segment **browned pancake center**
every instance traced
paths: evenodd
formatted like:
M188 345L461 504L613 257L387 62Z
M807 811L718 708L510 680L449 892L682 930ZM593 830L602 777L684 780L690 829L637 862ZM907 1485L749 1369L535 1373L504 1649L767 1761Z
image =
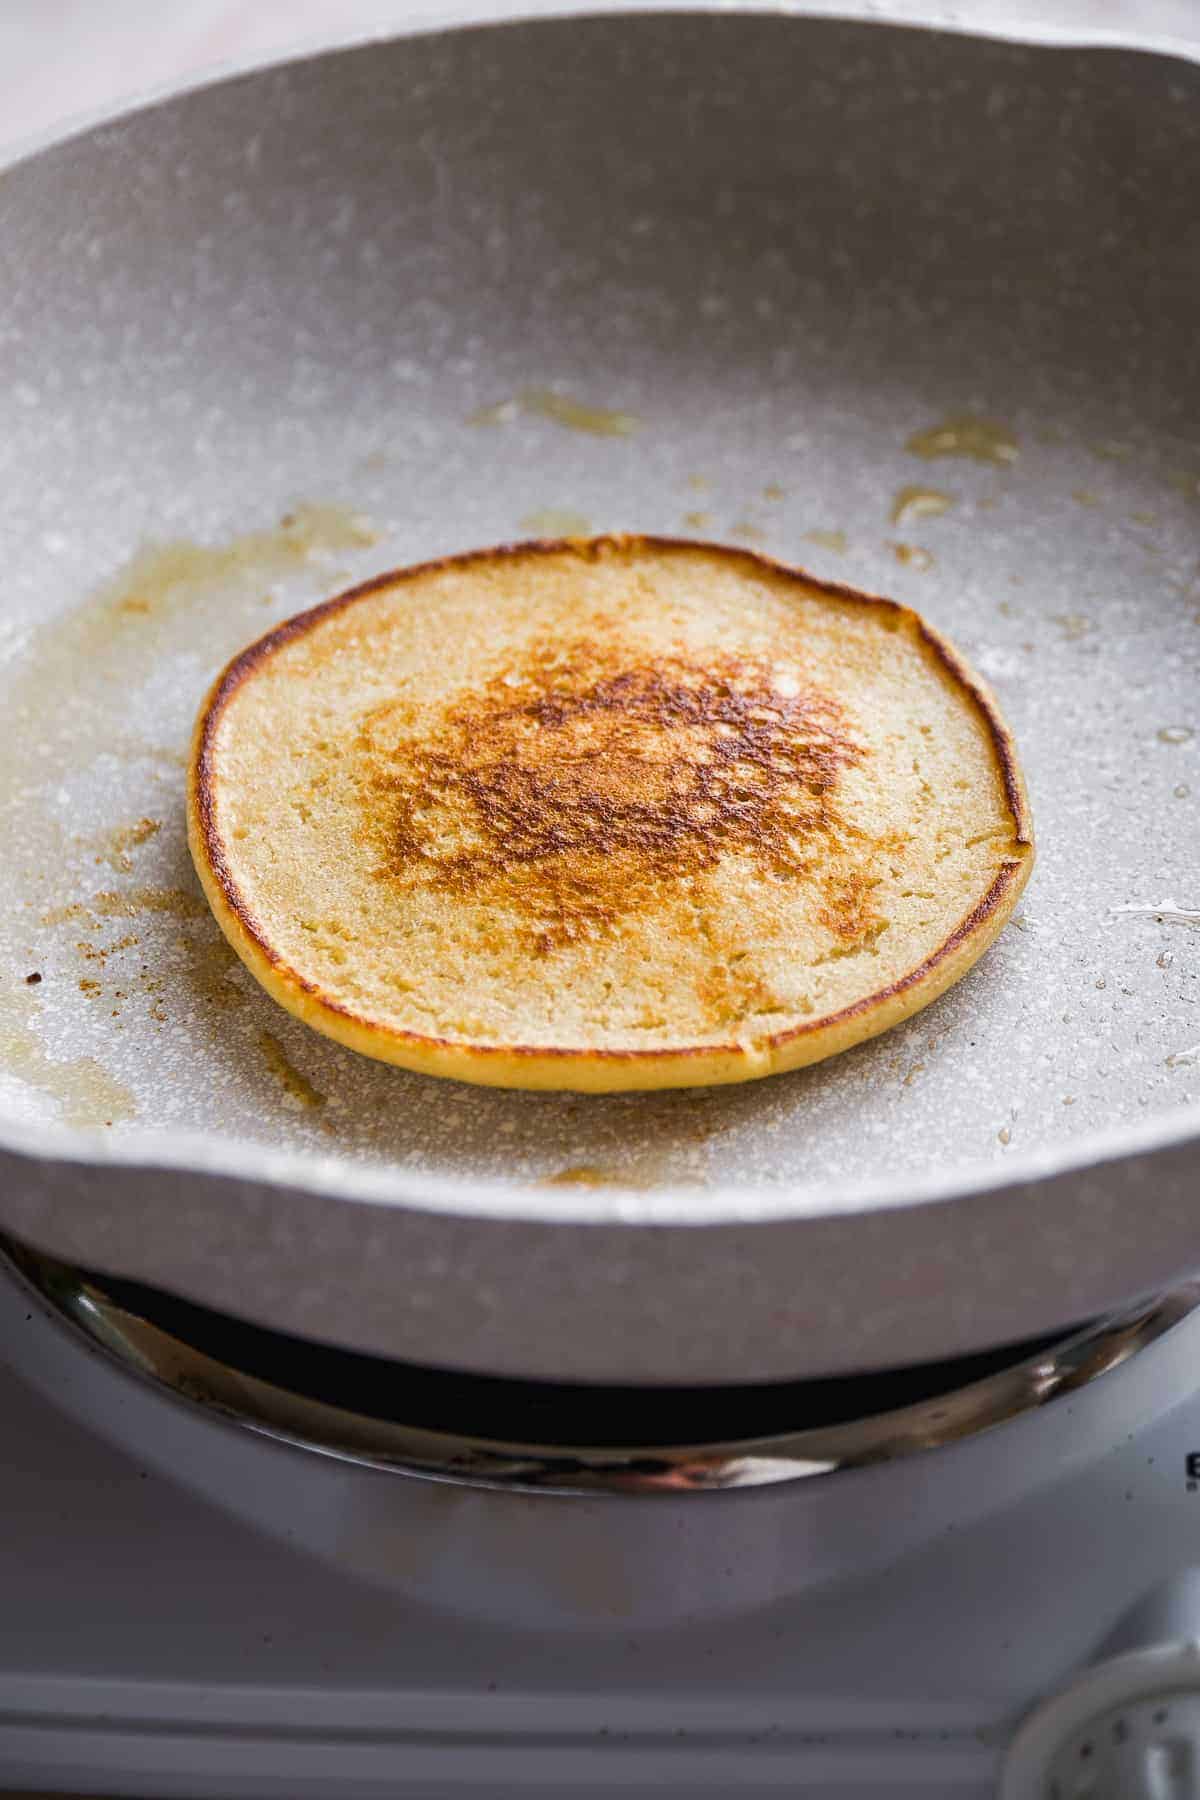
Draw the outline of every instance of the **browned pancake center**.
M753 859L772 878L800 876L814 862L825 870L854 833L836 809L840 773L865 756L837 703L793 671L746 657L622 656L619 645L584 640L535 648L521 663L417 726L404 698L371 711L359 733L361 830L378 858L376 877L402 888L481 893L527 928L542 953L602 929L632 912L643 913L728 856ZM838 895L838 916L862 910L857 898Z

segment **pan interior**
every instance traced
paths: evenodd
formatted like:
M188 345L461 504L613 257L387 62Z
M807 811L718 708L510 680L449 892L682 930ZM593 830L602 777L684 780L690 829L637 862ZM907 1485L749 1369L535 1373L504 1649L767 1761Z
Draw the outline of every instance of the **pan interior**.
M0 177L0 529L6 555L0 593L0 1105L11 1116L137 1139L181 1128L429 1175L588 1186L787 1188L985 1163L1195 1098L1200 1087L1200 835L1200 333L1200 70L1156 56L1019 47L867 24L677 15L565 21L451 33L327 56L204 90L56 148ZM378 570L479 545L593 528L739 540L916 605L991 678L1017 734L1031 784L1041 863L1014 924L970 977L906 1026L817 1068L741 1088L607 1099L505 1094L427 1080L359 1059L282 1015L232 959L198 894L183 841L184 758L197 702L223 660L277 620Z

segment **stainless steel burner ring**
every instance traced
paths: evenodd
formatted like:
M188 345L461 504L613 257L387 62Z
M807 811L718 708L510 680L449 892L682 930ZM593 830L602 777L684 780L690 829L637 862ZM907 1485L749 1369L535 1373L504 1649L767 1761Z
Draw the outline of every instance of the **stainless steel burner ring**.
M974 1436L1077 1390L1120 1365L1200 1306L1200 1282L1187 1283L1135 1310L1081 1329L1047 1349L931 1399L837 1424L722 1442L660 1444L623 1448L508 1442L408 1426L297 1393L221 1362L132 1311L106 1291L102 1280L9 1242L6 1259L25 1287L96 1349L179 1400L257 1434L309 1451L398 1474L478 1486L570 1493L645 1494L724 1491L818 1478L915 1455Z

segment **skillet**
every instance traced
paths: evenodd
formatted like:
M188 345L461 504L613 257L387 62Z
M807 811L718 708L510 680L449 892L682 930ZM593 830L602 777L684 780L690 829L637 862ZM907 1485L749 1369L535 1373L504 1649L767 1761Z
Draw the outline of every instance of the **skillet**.
M961 1355L1117 1310L1200 1269L1198 844L1200 73L1183 55L1001 41L853 20L664 11L473 26L336 50L185 93L54 144L0 172L0 709L0 1226L45 1250L304 1337L442 1368L636 1384L797 1380ZM903 1027L817 1068L739 1089L602 1099L479 1091L363 1062L284 1017L229 960L194 886L183 836L183 756L198 699L226 657L277 620L380 570L482 544L594 527L740 541L919 606L993 681L1023 748L1039 834L1040 864L1015 924L960 987Z

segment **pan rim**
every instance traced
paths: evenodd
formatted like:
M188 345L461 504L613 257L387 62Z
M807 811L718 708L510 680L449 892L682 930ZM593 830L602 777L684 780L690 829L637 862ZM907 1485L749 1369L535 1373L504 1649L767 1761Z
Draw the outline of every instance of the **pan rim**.
M955 1169L903 1176L745 1187L732 1184L581 1188L552 1187L538 1181L456 1177L395 1167L363 1167L344 1157L282 1150L242 1137L219 1138L193 1131L142 1131L117 1140L55 1123L27 1123L0 1109L0 1151L34 1162L151 1173L214 1176L392 1210L547 1226L567 1223L611 1227L724 1227L750 1225L815 1225L843 1218L938 1206L947 1202L1019 1190L1200 1142L1200 1102L1171 1108L1136 1126L1115 1126L995 1163L969 1163Z
M160 106L251 75L268 75L302 63L363 48L453 34L580 23L676 17L686 19L729 17L730 0L632 0L609 7L600 0L557 0L544 11L524 11L523 0L441 0L406 28L381 17L377 23L342 32L305 34L243 57L216 59L201 65L183 81L165 81L134 88L114 101L68 113L48 125L10 139L0 138L0 174L6 174L40 155L104 127L123 123ZM1003 19L974 23L939 15L927 0L888 0L902 10L882 14L871 8L872 0L754 0L735 9L741 21L780 20L871 26L882 31L909 31L1051 50L1123 51L1200 64L1200 38L1193 42L1170 33L1140 34L1130 30L1089 28Z
M1196 1142L1200 1137L1200 1101L1167 1107L1144 1121L1091 1131L1056 1144L923 1174L760 1186L662 1186L650 1191L616 1185L575 1191L523 1182L418 1173L398 1167L363 1168L347 1158L280 1150L250 1139L174 1130L135 1130L117 1139L53 1122L22 1120L0 1102L0 1150L35 1162L217 1176L380 1207L544 1225L727 1227L748 1224L803 1225L866 1213L884 1213L1018 1189ZM313 34L243 58L215 61L184 81L156 84L101 107L89 108L0 146L0 175L91 132L230 82L366 47L453 34L598 21L726 17L730 7L687 0L640 0L639 4L600 9L596 0L559 0L546 12L508 11L503 0L448 0L400 30L389 21L334 34ZM842 23L1055 50L1122 51L1200 65L1200 45L1174 36L1015 21L966 22L938 17L926 0L896 0L903 10L882 15L860 0L762 0L737 12L740 18Z

